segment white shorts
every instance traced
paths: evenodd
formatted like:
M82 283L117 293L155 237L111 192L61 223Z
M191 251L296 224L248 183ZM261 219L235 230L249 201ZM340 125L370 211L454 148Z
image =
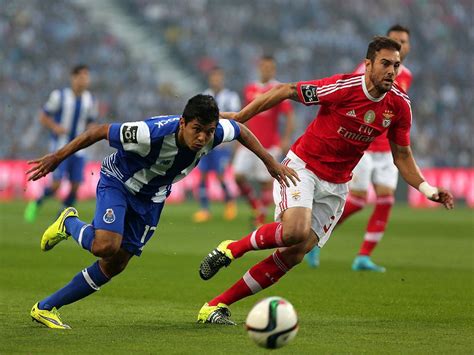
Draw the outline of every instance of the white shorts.
M293 168L298 174L300 180L295 187L292 183L290 187L282 186L276 181L274 182L273 195L276 207L275 212L275 221L281 221L282 213L286 210L293 207L303 207L310 208L312 212L311 228L315 232L319 239L318 247L322 248L329 238L343 211L348 192L348 183L339 184L331 183L321 179L315 175L312 171L308 170L304 161L299 158L295 153L289 151L286 158L283 162L289 167Z
M368 191L371 183L378 185L386 186L394 190L396 189L398 180L398 170L394 164L392 154L389 152L370 152L366 151L363 156L353 171L353 176L351 181L349 184L351 190Z
M273 179L271 175L268 172L263 162L252 152L244 147L242 146L237 149L233 162L234 174L241 175L246 177L251 180L255 180L259 182L264 182L269 181ZM281 148L274 146L266 150L278 161L279 161L281 153Z

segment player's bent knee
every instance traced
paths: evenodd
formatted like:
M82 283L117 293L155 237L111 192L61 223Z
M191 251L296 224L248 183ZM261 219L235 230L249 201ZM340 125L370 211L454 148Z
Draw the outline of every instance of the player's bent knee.
M296 245L306 241L310 235L310 227L303 224L293 224L286 226L285 224L283 227L283 239L286 246Z
M102 230L97 230L92 246L92 252L95 256L102 257L109 257L114 255L119 252L122 239L122 237L120 234Z
M107 277L111 278L121 273L125 269L128 264L129 258L125 259L118 259L113 257L111 258L105 258L100 261L100 264L103 271L105 273Z
M367 199L368 192L364 190L351 190L350 193L352 196L357 197L366 201Z
M303 261L305 255L317 245L318 239L312 230L308 238L303 242L285 249L281 250L282 256L286 264L290 267L295 266Z

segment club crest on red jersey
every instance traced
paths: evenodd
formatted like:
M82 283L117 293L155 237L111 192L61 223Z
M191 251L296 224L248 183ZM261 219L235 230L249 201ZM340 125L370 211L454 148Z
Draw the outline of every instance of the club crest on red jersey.
M383 114L384 118L382 122L382 126L385 128L386 128L391 124L391 120L394 115L392 111L390 110L385 110Z
M364 122L368 124L370 124L374 122L375 120L375 112L372 110L370 110L366 112L364 116Z

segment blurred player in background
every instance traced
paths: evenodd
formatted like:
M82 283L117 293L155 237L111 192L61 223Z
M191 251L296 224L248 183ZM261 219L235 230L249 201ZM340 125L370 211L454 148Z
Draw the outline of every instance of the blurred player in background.
M359 211L366 205L369 186L373 184L376 195L375 207L369 220L364 238L357 257L353 261L352 267L353 271L367 271L385 272L385 268L374 263L370 257L373 250L377 244L382 239L394 201L394 195L398 180L398 170L394 164L389 141L386 132L375 139L354 169L352 179L349 184L350 192L342 215L338 223L339 225L350 216ZM407 93L412 83L412 75L409 69L402 64L410 50L410 30L398 24L391 27L387 32L387 36L401 44L400 55L401 62L395 83ZM319 266L319 248L315 247L306 257L310 266L315 267ZM360 74L366 73L365 62L361 62L353 73Z
M200 277L205 280L212 278L223 266L229 266L232 261L241 257L248 251L278 248L274 253L251 268L233 286L203 305L198 314L198 323L236 324L230 319L229 305L271 286L303 260L305 254L316 245L322 247L328 240L343 211L352 171L374 139L387 131L395 163L406 182L420 191L429 199L444 204L447 209L453 208L453 197L447 190L430 186L424 179L414 159L410 146L410 130L412 118L409 98L394 83L400 64L400 44L387 37L375 37L369 44L365 60L366 68L365 74L338 74L328 78L290 84L281 84L257 98L238 113L222 113L222 117L233 118L240 122L246 122L259 113L277 105L286 99L292 99L306 105L321 105L319 112L302 136L293 144L282 164L292 167L299 175L298 185L288 187L274 184L273 194L276 206L274 223L265 224L240 240L227 240L222 242L203 259L200 268Z
M265 222L266 215L268 206L273 203L272 191L273 187L272 180L258 159L256 159L245 147L238 147L233 164L236 182L242 195L247 199L255 215L254 226L259 226ZM291 137L294 130L294 116L293 109L290 102L285 101L268 110L260 113L256 119L248 122L247 126L272 156L278 160L282 154L286 154L291 144ZM276 70L276 63L273 57L269 56L263 56L259 62L259 81L248 84L244 89L244 100L245 106L264 93L275 87L279 82L275 80ZM260 198L257 197L250 183L251 180L259 183L260 187ZM285 119L283 134L280 138L279 127L279 119L282 115Z
M91 94L88 90L90 83L90 77L88 65L80 64L72 68L71 73L71 86L67 88L54 90L50 95L48 100L43 107L39 119L42 125L46 127L51 133L51 151L55 151L74 139L79 134L85 131L88 125L97 119L97 107ZM33 222L36 218L39 207L41 206L45 199L54 195L59 188L63 178L67 177L70 182L71 186L69 193L63 203L64 206L74 206L76 199L77 191L83 179L83 172L85 164L85 158L82 152L80 152L71 156L62 162L60 166L54 171L52 184L44 190L43 194L36 200L29 203L26 208L24 213L24 217L27 222Z
M144 247L157 227L165 201L171 192L172 184L182 179L192 171L201 157L220 144L237 139L262 159L270 174L281 183L289 184L288 176L295 183L296 174L292 169L277 163L245 126L234 121L219 118L218 106L212 96L199 94L189 100L182 115L153 117L145 121L99 125L91 128L59 150L40 159L28 162L35 165L27 172L30 180L37 180L52 171L71 155L101 140L108 139L110 146L118 150L103 160L96 195L96 210L92 225L81 221L75 208L67 207L52 225L45 231L41 240L41 249L46 252L62 241L71 237L82 247L100 259L79 273L64 287L34 305L31 311L32 318L50 328L69 329L68 325L62 322L58 312L58 308L89 296L124 270L133 255L140 256Z
M224 220L234 220L237 214L237 208L234 199L229 190L228 184L225 182L224 175L225 169L228 165L232 152L228 144L222 145L208 153L200 160L199 167L201 174L201 178L199 188L199 194L200 210L194 214L193 219L196 223L207 222L211 217L207 184L208 176L210 172L214 172L219 181L224 194L225 207L224 216ZM213 96L218 104L219 110L235 112L240 110L241 106L240 99L237 93L225 88L224 83L225 77L222 68L216 67L210 73L208 78L209 88L203 93Z

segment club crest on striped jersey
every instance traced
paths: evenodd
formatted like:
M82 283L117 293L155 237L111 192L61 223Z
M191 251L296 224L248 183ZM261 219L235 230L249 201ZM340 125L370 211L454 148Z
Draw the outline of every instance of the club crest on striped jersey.
M373 110L369 110L365 113L364 118L364 122L368 124L370 124L374 122L375 120L375 112Z
M106 209L106 211L103 217L103 221L108 224L110 224L114 222L115 220L115 215L113 209Z

